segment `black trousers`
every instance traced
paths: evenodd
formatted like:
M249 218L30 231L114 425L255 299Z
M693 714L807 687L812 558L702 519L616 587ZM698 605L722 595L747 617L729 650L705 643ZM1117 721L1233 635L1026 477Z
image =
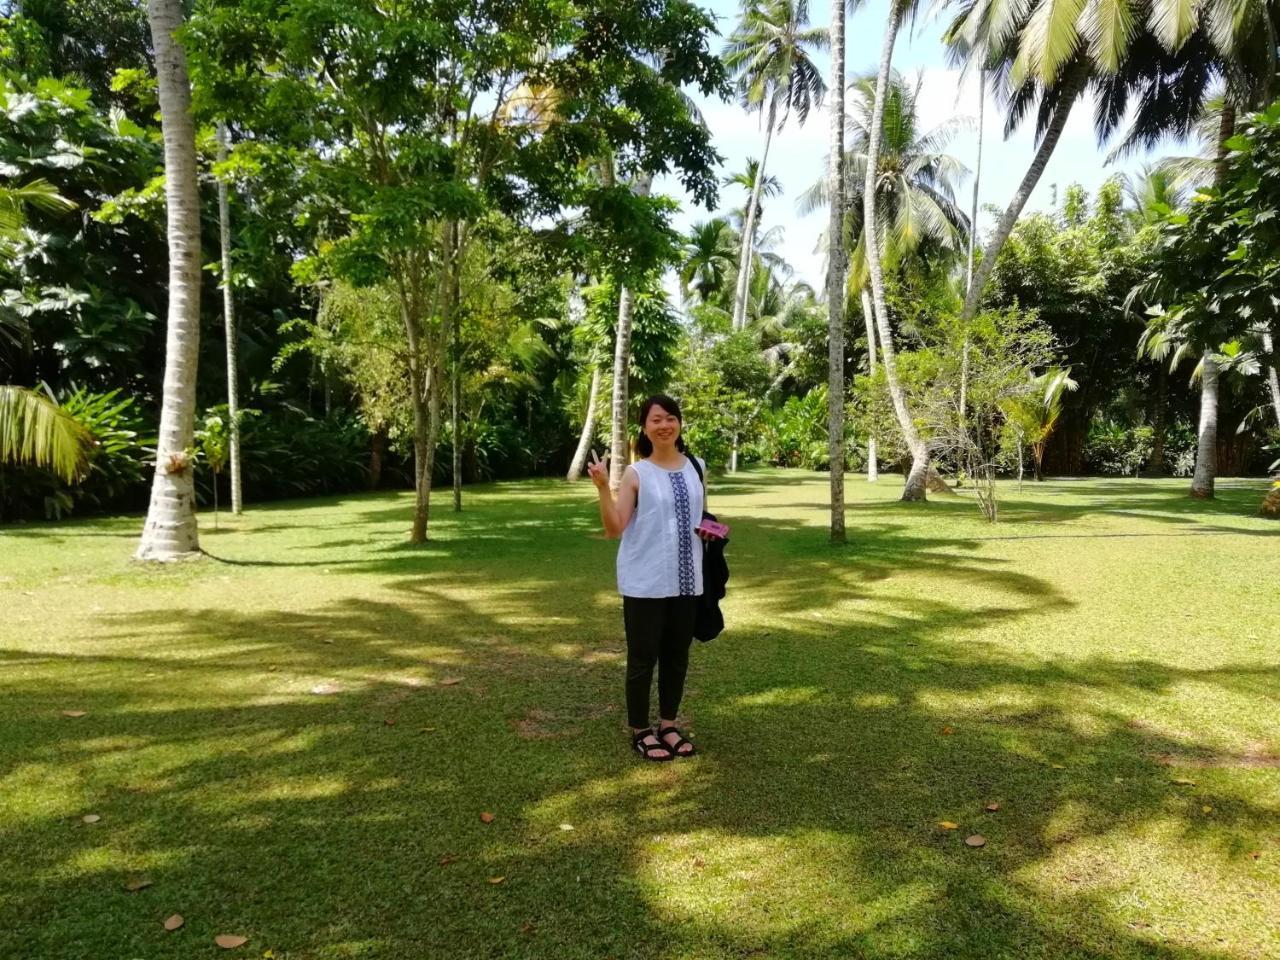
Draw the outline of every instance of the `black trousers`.
M629 725L638 728L650 725L650 692L654 671L657 666L660 716L673 719L677 716L684 689L696 612L697 597L636 598L623 596L624 621L627 644L626 699Z

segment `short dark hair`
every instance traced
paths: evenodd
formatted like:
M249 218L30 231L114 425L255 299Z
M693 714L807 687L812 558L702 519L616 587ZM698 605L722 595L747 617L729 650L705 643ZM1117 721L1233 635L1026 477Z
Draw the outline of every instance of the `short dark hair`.
M664 394L656 394L647 398L641 405L639 416L640 433L636 443L636 450L642 458L646 458L653 453L653 445L651 440L645 435L643 427L653 407L658 406L678 419L683 427L683 419L679 404L675 399ZM687 451L682 434L677 438L676 446L682 453Z

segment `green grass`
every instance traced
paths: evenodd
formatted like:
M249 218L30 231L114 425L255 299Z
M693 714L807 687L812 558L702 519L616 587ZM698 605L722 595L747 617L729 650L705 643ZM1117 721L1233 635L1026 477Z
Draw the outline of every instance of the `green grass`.
M734 527L727 633L694 651L685 715L703 754L693 761L647 766L628 753L621 702L623 647L611 543L599 539L590 490L549 481L478 487L460 517L438 500L431 545L404 547L410 498L388 494L267 506L202 533L207 559L159 570L130 564L139 519L107 519L0 531L0 957L46 960L213 957L216 933L251 937L233 956L291 958L900 958L1211 959L1280 957L1280 526L1255 517L1262 483L1225 482L1215 503L1186 500L1183 481L1063 481L1005 489L1005 523L986 526L967 497L902 506L896 479L849 483L849 546L827 546L824 476L754 471L713 486L713 506ZM122 888L134 873L155 881L137 893ZM160 922L178 911L186 927L166 934Z

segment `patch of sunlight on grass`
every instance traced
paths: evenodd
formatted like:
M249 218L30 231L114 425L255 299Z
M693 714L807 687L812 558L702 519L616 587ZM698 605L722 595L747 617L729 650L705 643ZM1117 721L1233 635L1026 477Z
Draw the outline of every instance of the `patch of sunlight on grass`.
M791 706L820 702L828 696L827 691L814 687L777 687L762 692L738 697L732 701L733 705L744 707Z
M1126 823L1090 836L1061 838L1045 858L1015 872L1015 876L1044 896L1086 899L1094 910L1103 911L1118 923L1139 932L1140 939L1152 943L1176 943L1190 949L1213 951L1227 948L1231 956L1264 958L1274 956L1270 951L1280 939L1280 917L1271 910L1275 890L1261 869L1249 869L1253 861L1237 843L1230 822L1216 824L1213 812L1198 815L1198 825L1189 836L1186 821L1174 815L1138 823ZM1206 901L1220 905L1208 915L1199 909Z

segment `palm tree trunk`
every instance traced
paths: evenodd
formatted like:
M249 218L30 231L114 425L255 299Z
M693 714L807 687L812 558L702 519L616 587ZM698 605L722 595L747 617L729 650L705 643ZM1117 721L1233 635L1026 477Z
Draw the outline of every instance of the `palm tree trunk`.
M1213 345L1206 345L1202 355L1201 398L1196 462L1190 496L1197 499L1213 499L1217 470L1217 425L1220 370L1213 356ZM1231 102L1225 102L1221 111L1215 167L1215 182L1220 188L1225 181L1229 151L1226 143L1234 133L1235 111Z
M1165 364L1157 364L1155 390L1152 399L1152 425L1153 435L1152 448L1145 475L1156 477L1164 475L1166 468L1167 419L1168 403L1167 374Z
M460 301L460 275L461 270L458 225L455 221L450 224L450 243L452 264L448 305L450 310L451 408L452 459L451 466L453 493L453 507L455 512L462 512L462 446L460 425L461 403L461 354L460 331L461 314Z
M972 280L967 291L961 319L967 324L976 314L983 290L1001 251L1025 205L1043 173L1059 141L1075 101L1083 89L1087 76L1081 68L1064 80L1060 105L1044 134L1030 165L991 237L984 248L981 261L976 265Z
M982 166L984 140L985 92L986 69L984 61L979 74L979 98L978 111L977 152L971 203L971 213L967 246L966 285L966 294L971 290L973 283L975 252L978 216L979 194ZM960 424L965 424L967 409L967 391L969 375L969 339L967 325L963 336L959 407Z
M1280 425L1280 378L1277 374L1277 369L1274 360L1267 364L1267 380L1277 424ZM1263 330L1262 335L1262 342L1265 353L1270 357L1274 357L1274 343L1270 332Z
M867 145L866 176L863 190L865 249L871 283L873 308L876 320L886 377L896 415L912 458L912 462L901 499L908 501L925 501L929 462L927 447L920 437L907 405L905 393L897 376L896 357L888 322L876 211L879 151L883 122L884 104L897 34L901 24L902 12L899 3L893 3L885 29Z
M1201 388L1201 403L1196 462L1190 496L1199 499L1210 499L1214 497L1217 454L1217 408L1218 402L1219 368L1211 350L1205 349L1202 361Z
M594 433L598 416L598 397L602 375L601 365L597 363L593 365L586 417L575 454L569 468L566 479L571 482L577 481L581 476Z
M229 200L227 183L219 177L217 185L218 196L226 352L228 412L230 434L229 451L231 508L233 515L240 515L243 509L241 479L240 428L238 409L238 339L234 311L234 298L232 286ZM217 159L221 163L227 160L227 128L220 122L217 126Z
M635 300L634 293L629 287L623 286L620 291L613 374L610 484L615 491L620 484L623 473L630 460L628 438L628 423L630 347ZM653 174L646 172L639 174L632 188L638 196L647 197L651 189Z
M874 314L869 292L864 284L861 290L861 301L864 318L868 348L869 375L874 379L876 366L876 340ZM870 435L867 442L868 446L867 455L867 481L872 482L878 482L878 458L877 441L874 435Z
M754 238L756 227L756 215L765 178L765 172L776 120L777 101L771 100L768 114L766 136L762 158L758 166L748 207L745 215L732 325L733 331L745 328L747 302L754 259Z
M198 531L194 508L194 465L190 452L193 445L200 313L201 250L199 197L194 127L191 112L191 89L184 52L173 35L182 24L182 0L148 0L147 13L154 46L164 149L169 275L169 302L162 406L151 500L136 558L142 560L173 560L199 553Z
M829 321L829 368L828 373L830 520L830 543L843 545L846 541L844 492L845 428L844 406L845 388L844 380L846 276L846 253L844 240L845 188L844 170L845 78L845 1L837 0L831 6L830 38L832 67L828 180L829 214L828 237L828 267L826 293Z

